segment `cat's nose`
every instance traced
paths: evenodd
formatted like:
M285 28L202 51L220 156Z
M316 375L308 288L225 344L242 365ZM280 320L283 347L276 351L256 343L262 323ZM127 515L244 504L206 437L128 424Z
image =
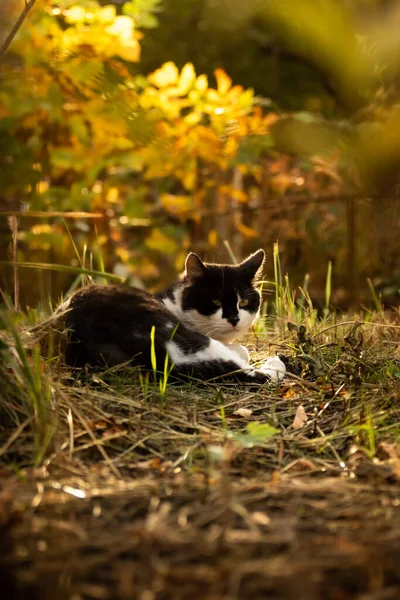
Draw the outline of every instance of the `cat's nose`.
M229 319L228 318L228 322L232 324L234 326L236 326L239 321L239 317L235 316L237 317L233 317Z

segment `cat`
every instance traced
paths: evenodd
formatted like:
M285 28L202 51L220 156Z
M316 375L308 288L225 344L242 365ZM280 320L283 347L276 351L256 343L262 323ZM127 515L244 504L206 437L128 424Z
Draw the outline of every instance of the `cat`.
M284 376L285 366L278 357L269 359L261 368L254 368L249 363L249 355L245 347L232 343L239 336L247 331L259 315L261 300L257 282L262 272L265 255L264 250L259 250L237 265L213 264L205 263L193 252L187 256L184 272L180 279L163 293L155 296L137 288L118 285L103 286L93 285L80 289L58 308L56 312L65 311L65 323L68 331L65 358L67 364L73 367L110 367L124 363L137 365L146 370L153 370L155 360L158 371L163 372L167 354L173 377L179 379L191 377L201 380L231 379L246 383L264 383L269 380L279 381Z

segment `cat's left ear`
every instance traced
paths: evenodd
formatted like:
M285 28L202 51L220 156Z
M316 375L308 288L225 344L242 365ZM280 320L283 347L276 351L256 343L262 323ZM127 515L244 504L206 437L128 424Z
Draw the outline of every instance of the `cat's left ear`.
M198 256L194 253L190 253L186 258L185 267L185 272L184 274L186 279L190 282L205 276L207 273L207 268Z
M265 253L263 249L259 249L238 265L244 275L248 280L253 281L257 281L262 275L263 267L265 259Z

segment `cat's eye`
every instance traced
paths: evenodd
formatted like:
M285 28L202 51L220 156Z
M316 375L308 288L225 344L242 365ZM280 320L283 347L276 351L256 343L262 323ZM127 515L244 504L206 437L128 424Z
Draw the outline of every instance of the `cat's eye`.
M241 299L239 303L239 307L242 308L248 305L248 300L246 299Z
M218 299L214 299L213 302L217 307L222 307L222 301Z

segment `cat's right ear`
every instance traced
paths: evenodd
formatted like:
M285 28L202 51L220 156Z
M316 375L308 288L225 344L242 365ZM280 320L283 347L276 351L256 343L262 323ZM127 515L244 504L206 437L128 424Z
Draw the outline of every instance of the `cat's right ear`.
M203 277L207 274L207 268L198 256L194 253L190 253L186 258L185 267L185 278L190 282Z
M244 275L251 281L256 282L261 278L265 259L265 254L264 250L260 249L252 254L238 265Z

